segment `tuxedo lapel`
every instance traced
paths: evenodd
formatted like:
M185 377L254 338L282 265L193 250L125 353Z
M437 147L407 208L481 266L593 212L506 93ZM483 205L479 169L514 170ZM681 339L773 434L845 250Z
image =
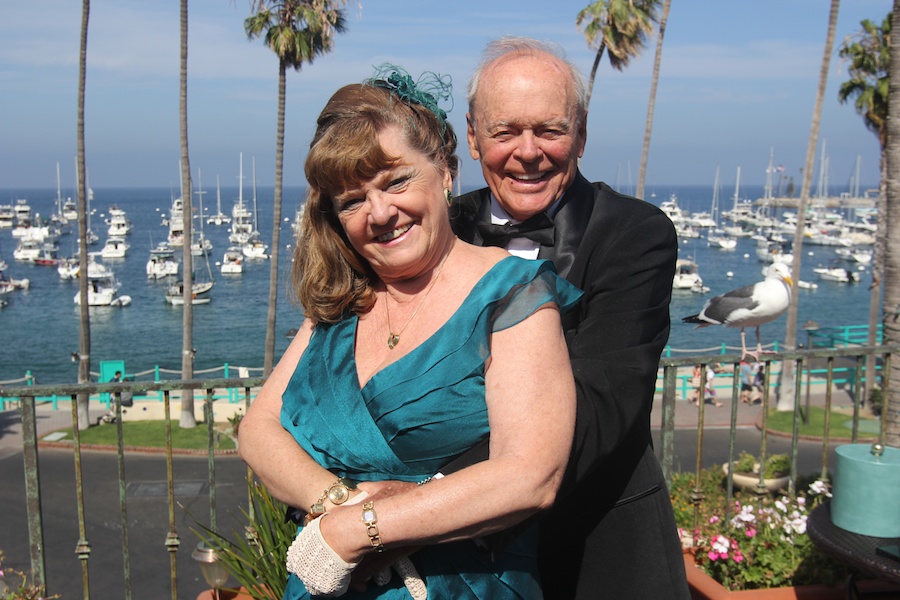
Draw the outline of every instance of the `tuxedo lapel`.
M491 223L490 189L484 188L457 197L453 200L450 210L451 224L455 234L463 241L480 246L484 244L477 227L478 222Z
M588 226L594 205L593 199L594 193L593 187L579 172L574 183L566 192L562 202L553 219L555 230L555 244L551 247L542 246L539 252L538 258L552 261L559 275L576 285L581 285L580 276L573 273L575 280L569 277L570 272L585 232Z

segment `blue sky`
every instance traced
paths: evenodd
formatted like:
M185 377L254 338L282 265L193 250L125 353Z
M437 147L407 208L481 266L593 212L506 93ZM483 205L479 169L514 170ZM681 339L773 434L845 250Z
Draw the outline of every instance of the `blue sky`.
M648 191L669 185L712 184L719 165L726 196L740 165L742 184L763 184L770 151L799 189L827 28L829 3L824 0L673 0L666 33L647 179ZM586 0L457 0L441 3L418 0L366 0L348 5L348 31L337 38L334 52L288 76L285 185L303 185L302 164L315 119L330 94L342 85L370 77L373 66L389 60L416 74L430 70L453 77L455 105L450 115L461 141L463 187L479 185L482 175L464 147L465 86L485 43L502 34L519 34L557 41L586 75L594 57L574 22ZM178 130L179 9L177 0L92 0L89 26L86 107L86 148L91 187L178 186L179 134ZM8 197L25 188L56 188L56 162L60 162L63 189L75 187L77 75L81 3L75 0L42 0L40 17L29 2L0 2L0 183L0 196ZM223 186L237 184L239 153L243 152L245 178L250 174L250 156L255 156L258 185L269 186L274 180L277 77L277 59L259 40L247 41L242 24L249 11L247 0L191 0L189 7L189 144L195 181L200 168L205 189L219 176ZM623 74L601 64L590 107L588 144L581 167L587 178L633 188L637 178L656 37L642 55ZM878 179L878 143L851 106L838 104L837 85L847 78L846 67L835 53L840 41L859 30L859 22L867 17L879 23L891 9L891 0L844 0L841 6L819 140L827 146L829 190L835 194L848 188L860 157L862 185L875 185Z

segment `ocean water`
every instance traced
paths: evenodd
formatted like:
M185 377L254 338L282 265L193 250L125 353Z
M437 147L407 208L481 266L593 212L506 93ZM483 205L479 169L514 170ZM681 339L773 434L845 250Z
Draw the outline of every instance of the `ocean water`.
M174 191L165 188L127 189L94 189L92 228L101 240L90 249L99 251L107 234L104 217L112 205L125 210L134 227L127 239L131 247L125 259L103 261L113 269L121 284L120 294L131 295L132 303L126 307L95 307L91 309L92 371L99 371L99 360L125 360L127 373L139 373L157 368L179 371L181 367L182 309L165 303L165 281L147 280L145 268L151 249L166 238L169 228L161 226L162 216L168 213ZM0 310L0 381L19 379L29 372L41 383L69 383L77 380L77 365L70 356L78 350L79 310L72 300L78 289L77 281L60 280L56 269L12 260L16 241L9 230L0 230L0 253L9 265L7 276L31 279L30 289L8 295L9 305ZM270 262L247 260L242 275L221 275L217 265L228 245L228 226L207 225L204 218L203 231L214 245L209 261L216 282L210 304L194 306L195 372L225 365L261 368L263 363ZM722 327L697 329L680 318L698 312L709 297L762 279L763 264L755 256L755 240L741 238L735 251L710 248L704 238L680 241L679 257L693 259L710 293L701 295L687 290L672 291L670 348L678 351L740 346L739 330ZM862 272L860 284L842 284L820 281L812 269L835 259L834 248L805 245L801 280L819 283L816 290L799 289L799 323L815 319L822 327L865 324L868 318L870 274ZM289 341L285 334L302 321L302 310L289 300L292 231L289 222L283 221L275 357L281 356ZM684 212L709 210L712 200L711 186L648 187L648 200L657 204L675 194ZM56 189L19 191L2 202L13 203L15 198L27 198L33 212L48 217L55 209ZM257 188L258 226L267 244L271 240L273 189ZM763 345L784 340L786 315L762 327ZM291 221L303 198L303 188L285 188L283 217ZM222 211L229 215L239 193L237 188L221 188ZM203 204L204 214L216 213L216 189L204 189ZM75 254L75 234L63 235L59 242L62 257ZM762 195L762 188L746 187L742 197L755 199ZM242 197L252 207L252 193L245 187ZM206 268L202 258L195 256L195 271ZM731 198L719 201L722 211L731 207ZM755 345L754 330L747 330L748 344ZM802 343L805 334L800 330L797 341Z

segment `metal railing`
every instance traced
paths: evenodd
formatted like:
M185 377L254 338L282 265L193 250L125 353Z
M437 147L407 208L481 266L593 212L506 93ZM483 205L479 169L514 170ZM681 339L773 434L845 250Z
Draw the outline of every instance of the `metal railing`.
M261 377L181 381L183 380L0 387L0 400L19 402L21 408L23 465L30 554L29 559L34 582L42 586L46 581L46 565L36 398L70 398L71 424L78 423L77 396L107 394L113 397L128 391L135 397L158 392L164 405L166 445L164 450L168 528L165 545L170 554L169 577L172 600L178 599L178 571L176 559L180 541L176 526L176 501L170 404L173 391L203 390L204 415L214 415L214 401L232 396L217 394L216 390L237 390L246 408L251 404L253 391L264 383ZM831 440L828 429L837 380L852 381L852 442L858 439L864 385L858 384L873 375L882 389L888 389L891 357L899 348L887 346L801 350L761 356L765 372L758 436L760 460L764 462L770 449L767 419L781 389L779 382L791 368L795 376L793 398L787 399L794 413L794 427L790 437L791 477L790 492L794 492L800 454L799 426L809 412L811 395L824 408L826 423L817 461L823 478L828 478ZM721 390L731 389L728 420L716 426L719 432L728 431L726 447L716 449L732 466L735 460L741 387L740 370L741 356L736 353L662 358L657 398L660 442L657 449L666 478L670 481L676 465L676 434L695 437L696 455L684 458L700 479L711 421L701 395L697 408L685 413L687 381L696 364L704 370L713 363L723 366L730 375L719 375ZM123 438L121 403L112 402L116 411L119 523L122 533L121 548L102 549L124 555L124 583L126 600L131 599L132 577L129 565L137 558L131 552L141 552L146 544L129 544L124 460L126 449ZM86 506L82 459L84 453L78 428L73 426L74 478L78 533L75 554L81 565L83 598L90 598L89 565L92 549L85 523ZM217 530L216 478L214 417L206 420L209 445L207 471L209 528ZM865 373L865 358L874 355L877 359L877 374ZM704 499L698 486L693 497L696 516ZM730 468L727 480L729 505L733 486ZM884 442L885 422L882 418L878 438ZM882 414L887 412L887 394L883 394ZM720 408L717 416L720 420L727 408ZM103 408L97 399L90 402Z

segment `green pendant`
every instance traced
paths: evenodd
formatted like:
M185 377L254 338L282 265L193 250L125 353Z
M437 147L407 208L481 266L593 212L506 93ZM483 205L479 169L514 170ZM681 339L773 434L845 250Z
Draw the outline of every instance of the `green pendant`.
M397 344L398 344L400 340L400 336L396 334L390 333L387 342L389 349L394 349Z

